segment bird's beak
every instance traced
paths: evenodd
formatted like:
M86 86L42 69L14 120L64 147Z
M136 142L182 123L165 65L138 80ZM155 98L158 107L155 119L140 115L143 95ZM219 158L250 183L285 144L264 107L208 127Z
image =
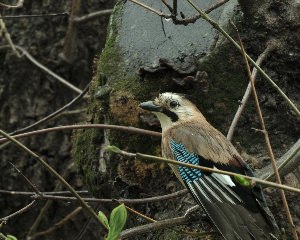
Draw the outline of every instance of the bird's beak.
M139 107L145 110L147 110L153 112L161 112L162 110L162 109L159 105L155 105L153 101L146 101L148 102L144 102L139 105Z

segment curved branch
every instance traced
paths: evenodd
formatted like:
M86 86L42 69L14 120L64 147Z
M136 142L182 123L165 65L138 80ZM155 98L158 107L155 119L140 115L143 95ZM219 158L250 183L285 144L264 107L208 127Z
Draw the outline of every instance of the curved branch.
M26 131L43 123L53 118L63 111L71 106L79 100L85 95L89 88L89 84L90 85L89 83L82 92L68 103L56 111L47 116L32 124L28 126L21 129L16 130L10 133L10 135L12 135Z
M43 129L16 135L12 136L16 139L27 137L35 135L43 134L55 131L69 130L76 129L87 129L91 128L108 129L118 130L133 133L151 136L157 137L161 137L161 133L153 131L132 127L115 125L99 124L80 124L76 125L69 125L57 127ZM0 143L3 143L9 141L7 138L0 138Z
M300 189L288 186L282 184L278 184L273 182L263 180L256 177L252 177L240 174L237 174L233 172L225 171L214 168L205 167L197 165L180 162L179 162L175 160L164 158L150 155L138 153L136 153L136 158L138 159L147 160L151 160L163 162L171 164L178 165L190 168L201 170L207 172L212 172L216 173L223 174L235 177L236 176L240 176L246 179L251 181L253 183L258 183L264 185L270 186L276 188L285 190L293 192L300 194Z
M296 169L299 164L300 160L300 138L277 162L278 168L281 177L282 177L286 175ZM256 171L259 178L271 181L275 179L274 176L273 170L271 165L270 164L265 167L261 169Z
M17 5L10 5L2 3L0 3L0 7L9 8L7 9L14 8L18 8L23 7L24 0L20 0L15 4Z
M113 11L113 9L108 9L106 10L102 10L90 13L86 15L78 17L76 16L74 16L72 20L76 23L83 23L93 19L96 18L103 16L107 16L111 14Z
M104 224L99 220L97 215L92 208L87 205L87 204L75 190L60 174L45 161L38 155L32 151L13 137L8 134L2 130L0 128L0 134L2 135L10 141L14 143L19 148L33 157L49 172L54 176L76 197L80 205L99 223L107 230L107 226Z
M174 226L187 224L189 221L190 220L186 217L175 217L177 218L173 218L155 222L132 228L125 230L121 233L120 238L121 239L129 238L135 236L133 237L144 234L161 229L163 229L169 227L174 227Z
M50 75L57 80L66 86L70 89L80 94L81 92L82 94L82 90L78 88L63 78L58 75L48 68L36 60L27 50L20 46L16 45L14 45L17 50L21 51L24 56L35 65L45 72ZM5 46L1 46L1 49L11 47L8 45L3 45Z
M10 218L15 217L27 211L35 205L36 201L37 200L33 200L32 202L21 209L13 213L8 216L1 218L0 217L0 222L7 222Z

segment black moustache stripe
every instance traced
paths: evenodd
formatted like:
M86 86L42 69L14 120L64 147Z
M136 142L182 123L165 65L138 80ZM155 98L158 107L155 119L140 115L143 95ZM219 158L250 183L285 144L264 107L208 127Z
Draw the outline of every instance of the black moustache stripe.
M169 117L173 123L174 122L175 122L179 119L177 114L167 109L163 109L162 113Z

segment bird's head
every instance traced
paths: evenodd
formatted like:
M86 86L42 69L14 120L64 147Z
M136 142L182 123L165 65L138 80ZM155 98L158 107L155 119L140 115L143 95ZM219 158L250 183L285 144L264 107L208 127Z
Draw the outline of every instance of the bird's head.
M184 121L197 120L203 120L204 118L200 111L198 110L196 106L183 95L175 93L167 92L159 95L154 101L150 101L144 102L139 105L142 109L150 111L154 113L158 118L161 124L162 130L165 130L170 127L176 124Z

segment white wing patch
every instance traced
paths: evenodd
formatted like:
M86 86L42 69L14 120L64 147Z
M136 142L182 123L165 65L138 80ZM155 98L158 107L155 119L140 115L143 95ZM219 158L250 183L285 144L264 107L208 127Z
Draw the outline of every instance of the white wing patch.
M212 176L216 178L224 184L228 185L228 186L232 187L236 186L231 179L230 176L216 173L213 173ZM220 170L215 167L213 168L218 170Z

